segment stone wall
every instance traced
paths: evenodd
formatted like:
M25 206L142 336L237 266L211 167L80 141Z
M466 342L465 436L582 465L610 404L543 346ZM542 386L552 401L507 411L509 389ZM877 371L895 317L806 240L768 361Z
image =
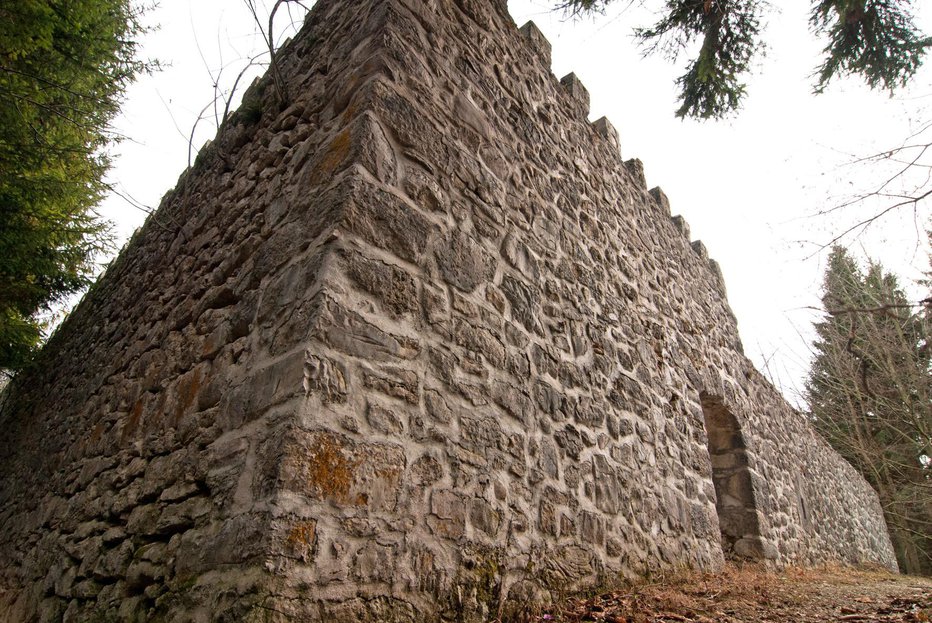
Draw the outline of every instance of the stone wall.
M280 107L269 77L250 87L243 104L45 348L36 370L21 375L4 395L0 435L0 619L13 621L164 620L489 620L509 605L611 580L685 566L716 568L726 556L805 564L834 560L896 566L876 496L862 479L818 438L743 356L719 271L658 189L647 191L640 162L620 160L618 135L605 119L589 124L587 91L572 74L559 81L549 71L549 45L532 24L517 30L499 0L320 0L299 35L278 55L291 99Z

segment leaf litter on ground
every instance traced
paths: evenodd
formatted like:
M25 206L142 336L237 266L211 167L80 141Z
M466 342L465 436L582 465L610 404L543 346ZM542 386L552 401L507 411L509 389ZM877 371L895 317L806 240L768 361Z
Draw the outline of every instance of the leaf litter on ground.
M753 564L729 564L720 573L681 572L640 584L631 584L592 596L560 600L542 613L526 618L532 623L804 623L932 623L932 579L901 575L874 568L853 568L835 565L806 568L788 567L780 571Z

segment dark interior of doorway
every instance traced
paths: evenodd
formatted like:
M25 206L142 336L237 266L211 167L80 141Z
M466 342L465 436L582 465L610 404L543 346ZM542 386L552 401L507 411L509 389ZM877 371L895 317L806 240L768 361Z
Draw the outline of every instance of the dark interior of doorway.
M726 407L720 397L703 392L700 396L708 440L708 450L710 455L714 488L716 496L716 508L720 525L723 553L727 559L762 558L760 521L755 502L754 482L749 469L746 442L738 420Z

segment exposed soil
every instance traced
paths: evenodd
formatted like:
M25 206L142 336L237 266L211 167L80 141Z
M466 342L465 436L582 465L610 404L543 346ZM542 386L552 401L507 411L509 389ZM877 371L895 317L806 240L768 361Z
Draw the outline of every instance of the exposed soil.
M932 618L932 578L898 575L876 570L857 570L841 567L823 567L812 569L788 569L777 572L750 565L729 567L720 573L698 573L686 574L652 583L603 593L593 597L573 600L557 605L532 619L536 623L573 623L587 621L602 621L608 623L746 623L755 622L786 623L817 623L930 622Z

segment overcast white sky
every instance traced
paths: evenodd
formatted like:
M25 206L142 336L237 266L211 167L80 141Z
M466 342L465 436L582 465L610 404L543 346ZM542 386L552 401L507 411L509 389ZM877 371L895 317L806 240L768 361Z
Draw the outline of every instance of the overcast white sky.
M838 211L825 218L813 215L881 182L889 170L874 166L848 166L852 160L897 146L932 119L932 60L913 82L913 87L894 98L871 92L853 80L837 84L820 97L811 96L811 73L817 64L821 44L808 33L806 3L796 2L769 17L765 33L769 48L750 84L744 111L732 121L703 123L675 120L676 96L674 80L684 69L657 57L643 59L630 35L632 26L649 24L653 15L642 9L622 10L624 0L606 14L572 21L552 11L553 0L511 0L508 5L518 26L532 18L553 44L553 71L557 78L575 71L591 93L591 120L606 114L620 133L623 157L643 160L649 185L660 185L670 198L674 214L682 214L691 225L693 239L701 238L721 266L747 354L794 401L808 366L807 342L817 313L806 307L817 306L825 254L818 247L882 204ZM218 68L226 67L219 80L222 88L228 87L248 56L261 45L244 2L225 0L164 0L146 19L160 28L146 38L143 54L169 65L164 70L133 85L116 128L128 138L115 149L116 161L109 180L139 203L153 208L174 184L188 162L188 136L200 110L211 101ZM907 286L929 266L924 230L930 226L929 201L918 212L900 210L858 238L844 239L853 250L882 260ZM146 216L119 197L110 197L101 212L117 223L121 245ZM193 144L198 147L216 131L211 118L200 123ZM925 32L932 30L932 2L917 8Z

